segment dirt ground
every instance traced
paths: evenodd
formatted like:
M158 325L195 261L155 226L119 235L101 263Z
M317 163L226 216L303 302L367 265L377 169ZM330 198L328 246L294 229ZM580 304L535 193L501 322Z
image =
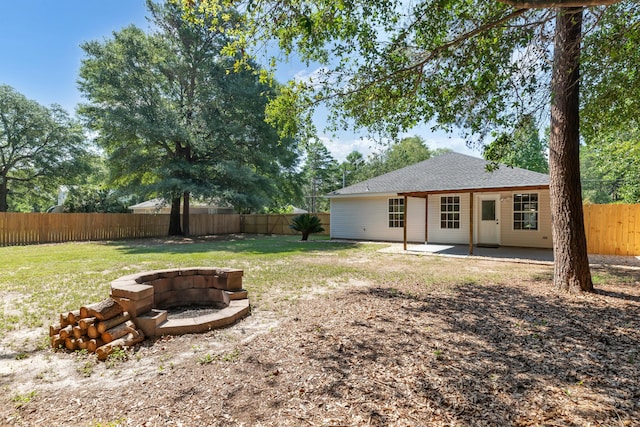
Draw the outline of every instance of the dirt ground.
M427 290L419 283L384 283L359 280L317 291L280 312L258 311L231 327L203 334L148 340L135 348L124 362L98 363L86 356L37 350L22 360L6 348L0 353L1 373L0 425L93 426L581 426L640 426L640 270L599 267L594 273L632 277L617 284L600 285L596 294L582 295L559 294L550 289L550 267L535 265L536 278L504 283L472 283ZM496 261L475 261L479 269L492 269Z

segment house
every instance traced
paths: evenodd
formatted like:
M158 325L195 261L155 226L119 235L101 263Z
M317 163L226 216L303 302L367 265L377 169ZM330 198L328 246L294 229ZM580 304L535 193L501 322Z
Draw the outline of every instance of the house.
M156 198L127 207L135 214L169 214L171 209L171 205L162 199ZM189 205L189 210L190 214L224 214L235 213L233 207L225 206L220 206L220 204L212 203L206 203L196 200L192 200ZM183 206L181 206L181 214L182 212Z
M335 191L327 195L330 200L331 224L331 238L346 239L405 242L420 242L438 244L469 244L471 254L474 245L552 248L552 240L549 185L549 175L503 165L493 172L487 171L485 160L457 153L446 153L421 162Z

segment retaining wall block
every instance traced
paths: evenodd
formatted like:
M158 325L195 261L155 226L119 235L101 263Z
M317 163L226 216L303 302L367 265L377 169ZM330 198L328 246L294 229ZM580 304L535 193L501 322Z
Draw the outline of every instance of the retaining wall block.
M174 278L173 277L171 286L173 290L185 290L193 288L192 281L193 283L194 276L178 276Z
M155 294L160 293L166 292L172 289L172 285L173 279L171 278L159 278L147 284L153 286Z
M128 311L132 318L136 318L140 315L149 311L154 307L154 295L150 296L141 300L132 300L128 298L113 296L111 297L123 307L124 311Z
M141 300L149 297L153 297L154 291L153 286L142 284L138 284L133 280L122 281L118 280L111 283L111 297L121 297L133 300Z

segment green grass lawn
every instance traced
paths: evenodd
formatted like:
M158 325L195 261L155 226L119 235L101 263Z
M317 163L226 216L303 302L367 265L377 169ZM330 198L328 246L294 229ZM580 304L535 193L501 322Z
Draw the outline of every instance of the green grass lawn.
M162 241L136 240L116 242L90 242L8 247L0 247L0 294L3 302L0 314L0 336L13 329L45 326L56 321L59 313L76 309L85 304L102 300L109 295L109 282L124 275L147 270L200 266L230 267L245 269L245 286L250 292L252 304L260 304L261 296L265 291L275 288L294 291L310 284L312 274L314 282L340 275L349 269L324 267L320 269L295 261L296 258L323 255L334 257L350 251L373 251L375 247L344 243L333 243L321 237L302 244L297 236L251 237L219 241L193 241L171 240Z
M376 253L385 244L337 243L315 235L309 242L300 242L298 236L247 236L218 240L138 240L107 242L88 242L9 247L0 247L0 296L3 300L0 315L0 336L4 336L8 331L46 326L57 321L59 314L108 297L110 281L127 274L157 269L203 266L240 268L244 270L244 287L248 290L252 306L256 309L277 311L309 290L335 287L353 280L365 280L377 286L393 287L402 284L415 284L417 292L432 285L447 286L489 280L493 281L508 280L521 273L523 268L504 267L498 271L493 268L477 268L475 264L459 260L434 257L421 257Z

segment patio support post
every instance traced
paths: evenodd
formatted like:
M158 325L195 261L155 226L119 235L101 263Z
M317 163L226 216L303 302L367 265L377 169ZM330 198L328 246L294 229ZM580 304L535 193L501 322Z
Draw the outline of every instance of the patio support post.
M404 249L406 252L407 248L407 225L408 215L407 217L408 209L408 198L405 194L404 199L404 212L403 231Z
M426 194L425 197L425 239L425 244L428 243L428 194Z
M473 229L474 207L474 193L470 191L470 215L469 220L470 218L469 225L469 255L473 255Z

